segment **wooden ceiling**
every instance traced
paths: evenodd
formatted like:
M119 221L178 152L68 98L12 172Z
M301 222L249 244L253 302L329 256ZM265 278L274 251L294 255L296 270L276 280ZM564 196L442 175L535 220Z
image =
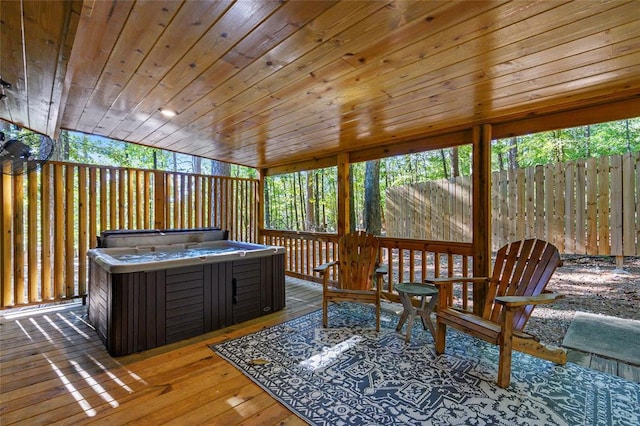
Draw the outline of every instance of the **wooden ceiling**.
M0 118L55 137L64 128L259 168L332 157L338 153L427 140L429 136L465 129L479 123L500 123L612 102L626 102L621 115L640 116L640 3L636 1L349 1L174 1L2 1L0 5L1 31L0 77L10 84L0 105ZM178 113L169 119L159 112L162 107Z

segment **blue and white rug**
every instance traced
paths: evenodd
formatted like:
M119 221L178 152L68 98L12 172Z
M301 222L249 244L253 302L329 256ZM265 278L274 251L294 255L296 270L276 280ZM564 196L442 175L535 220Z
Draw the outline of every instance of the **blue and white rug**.
M399 317L383 311L381 332L375 333L373 309L365 305L344 303L330 306L328 329L321 326L321 310L247 336L212 345L212 349L235 366L279 401L307 422L314 425L588 425L640 425L640 385L619 378L571 364L561 366L514 351L511 384L506 390L495 385L498 353L496 347L453 330L448 333L445 355L435 355L431 334L422 329L420 321L415 321L410 345L404 342L404 336L394 331Z

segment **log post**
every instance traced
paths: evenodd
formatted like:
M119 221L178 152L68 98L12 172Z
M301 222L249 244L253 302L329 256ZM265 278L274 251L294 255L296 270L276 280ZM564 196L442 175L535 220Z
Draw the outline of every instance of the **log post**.
M160 171L154 171L154 229L166 229L166 218L165 214L166 210L165 183L165 173ZM131 202L128 207L131 209Z

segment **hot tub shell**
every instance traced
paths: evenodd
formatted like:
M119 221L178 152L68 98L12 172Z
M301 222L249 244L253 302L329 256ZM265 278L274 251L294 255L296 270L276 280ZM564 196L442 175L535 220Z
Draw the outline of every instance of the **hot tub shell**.
M175 242L176 234L171 234L171 244L157 235L153 238L136 240L136 246L128 247L118 244L114 247L104 247L88 251L90 273L88 319L96 329L110 354L114 356L125 355L179 341L283 309L285 305L284 266L284 248L219 240L194 241L193 235L187 236L191 241ZM180 258L181 251L207 252L220 247L227 248L226 253ZM169 261L152 262L147 260L154 253L172 253ZM143 261L129 263L118 260L124 256L140 254Z

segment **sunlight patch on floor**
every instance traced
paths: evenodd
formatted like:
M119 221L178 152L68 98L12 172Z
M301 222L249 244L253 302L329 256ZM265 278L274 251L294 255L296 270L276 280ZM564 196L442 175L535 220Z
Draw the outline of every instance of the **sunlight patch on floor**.
M77 327L70 321L69 320L59 313L56 313L57 316L77 333L89 341L90 337L88 334L81 330Z
M322 352L312 356L300 363L300 366L315 371L328 365L344 352L357 345L363 338L357 335L350 338L331 347L327 347L323 348Z
M49 343L54 343L53 339L50 336L33 318L29 318L30 321L42 335L46 338Z
M99 384L94 378L81 367L79 363L73 360L69 360L70 363L76 371L95 392L106 402L114 408L118 407L119 403L108 393L106 389Z
M88 357L113 381L129 393L133 393L133 390L108 369L100 362L91 355L87 354Z
M49 359L44 353L43 355L49 363L52 369L60 379L67 390L71 395L78 403L84 412L90 417L94 417L96 414L96 410L91 407L91 406L80 392L75 388L71 382L60 369L56 366L54 362Z

